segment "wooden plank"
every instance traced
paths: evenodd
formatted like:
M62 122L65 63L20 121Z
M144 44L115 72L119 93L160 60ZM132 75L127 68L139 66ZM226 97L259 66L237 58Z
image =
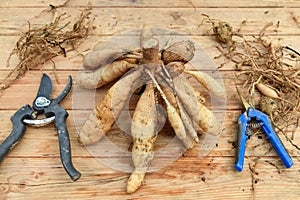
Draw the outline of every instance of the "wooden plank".
M67 122L74 157L85 157L110 158L122 156L130 159L130 155L129 151L132 141L130 133L125 127L130 128L130 119L123 120L122 127L115 124L112 129L102 141L94 145L85 147L80 145L77 140L79 131L90 111L78 111L74 110L69 112L70 116ZM28 158L49 157L59 157L58 140L56 130L53 124L48 126L39 128L32 128L28 127L26 133L21 141L7 157L24 157ZM227 111L224 121L223 130L220 137L207 138L205 134L200 137L201 143L206 137L210 144L208 151L210 156L223 157L234 157L236 149L235 149L237 138L237 127L236 120L241 111ZM161 132L156 144L156 151L162 151L171 152L167 154L159 152L158 157L172 158L174 154L179 155L184 149L181 141L177 140L171 127L167 124ZM257 157L267 157L274 160L278 160L276 153L267 139L264 134L257 134L250 139L247 143L246 155L250 158ZM0 143L8 136L12 129L12 125L9 119L15 111L0 111L1 116L0 119L1 124ZM198 157L208 153L204 150L208 147L200 143L196 148L184 153L184 157ZM285 138L281 132L278 137L280 137L291 156L297 157L300 151L290 144ZM300 146L300 138L296 136L293 142L296 145ZM292 132L287 132L289 138Z
M96 7L151 7L158 8L162 7L171 8L177 7L182 8L182 7L195 8L211 8L228 7L232 8L251 7L255 8L260 7L274 8L293 7L299 7L299 2L295 0L280 0L276 1L268 0L257 1L243 0L225 0L221 2L219 1L195 0L175 0L170 3L166 1L152 0L154 1L138 0L117 0L113 1L105 0L90 0L91 4ZM65 1L58 0L50 1L52 2L39 0L37 1L27 1L25 2L21 0L13 0L11 1L1 1L0 6L5 8L10 7L35 7L48 6L50 3L54 5L62 5ZM87 4L86 1L72 0L66 5L69 7L73 7L84 6Z
M143 185L136 193L129 195L125 193L125 184L128 174L113 170L105 166L92 158L75 158L74 161L84 176L75 183L69 180L58 159L52 158L38 158L30 160L26 160L22 158L13 158L4 162L9 168L0 167L1 175L0 179L1 187L0 193L3 198L14 199L24 198L36 199L44 197L47 193L47 199L51 199L58 198L62 199L69 198L76 199L103 198L126 198L133 199L137 198L158 199L191 199L200 197L208 199L217 198L233 199L248 198L253 198L253 193L252 178L250 169L246 166L242 173L235 172L232 167L233 158L217 158L199 159L183 158L175 162L169 166L148 174ZM282 197L289 198L297 197L299 194L298 186L299 182L298 178L299 174L297 167L300 163L296 159L294 168L288 170L284 170L278 173L278 169L267 163L265 159L261 159L256 165L256 174L254 178L256 182L254 185L256 198Z
M53 93L52 97L54 97L60 93L64 88L67 81L68 76L71 74L74 80L74 84L73 91L66 98L61 104L65 109L92 109L97 103L101 98L103 98L107 91L112 85L113 83L107 85L97 90L88 90L80 89L76 84L76 77L77 71L59 71L58 77L60 84L56 83L53 72L49 71L43 71L51 77L53 84ZM41 77L42 73L41 71L29 71L24 77L18 80L2 93L2 97L0 99L0 110L10 109L15 110L26 104L31 104L35 97L37 92ZM227 109L242 109L239 98L235 93L235 88L232 84L234 74L230 71L224 71L220 72L223 77L224 86L228 94L226 101L227 101ZM223 100L216 97L211 97L207 91L198 83L194 80L191 80L192 85L194 85L203 95L207 101L206 105L209 107L214 106L213 108L217 111L226 109L224 103L219 105ZM129 109L134 109L135 105L134 101L129 104ZM24 98L17 98L21 96Z
M8 155L0 165L0 199L70 199L196 199L201 198L212 199L298 199L300 195L299 190L299 150L290 144L281 133L279 135L287 149L292 156L295 164L291 169L285 169L272 147L265 137L260 134L254 136L248 141L243 173L239 173L234 170L236 134L237 130L236 119L242 107L240 101L236 95L233 82L234 74L234 65L229 65L220 70L227 93L227 108L216 106L218 116L226 113L223 131L220 137L212 142L213 147L208 156L203 157L203 146L198 145L195 149L185 152L175 163L168 163L175 153L182 150L182 144L176 140L168 153L157 156L152 165L160 168L147 175L142 187L136 193L129 195L125 193L126 181L129 175L123 166L131 166L130 152L131 138L129 134L115 125L105 139L93 147L88 148L80 146L77 140L77 132L87 115L95 100L89 98L90 92L72 90L77 96L70 95L61 105L67 109L70 115L67 121L71 140L74 165L84 174L78 182L73 183L66 174L60 162L57 135L54 126L50 125L37 129L29 128L21 142ZM167 28L184 33L183 35L191 37L202 46L211 58L219 54L215 47L217 44L207 31L210 27L208 24L198 27L202 20L202 13L227 21L237 29L245 18L247 22L241 32L245 34L257 34L266 23L280 21L278 36L283 38L285 43L297 50L300 49L300 30L293 19L293 12L299 20L297 14L300 7L300 2L295 0L282 0L278 1L266 0L259 1L241 0L210 1L204 0L176 0L172 1L118 0L91 0L96 19L95 24L97 30L79 47L78 52L85 54L93 47L94 43L100 40L105 41L111 36L124 31L140 28L145 24L151 27ZM60 0L48 1L30 1L13 0L0 2L0 39L3 43L0 47L0 80L11 70L5 67L5 61L21 32L27 29L26 21L31 20L33 26L39 26L51 21L51 13L41 17L35 17L50 4L58 5L65 2ZM49 62L30 71L3 93L0 99L0 144L9 133L12 127L9 117L21 106L31 102L36 94L42 72L46 72L54 80L53 67ZM60 84L53 82L54 96L61 91L67 80L67 75L71 74L75 80L77 71L81 66L82 58L76 52L69 52L67 58L59 57L55 59ZM155 148L156 152L164 148L166 144L174 139L171 127L167 125L159 136ZM75 18L86 5L87 1L71 0L65 10ZM96 99L102 98L111 84L97 91ZM109 142L126 153L120 155L107 146ZM299 128L295 135L294 144L300 146ZM134 108L134 104L138 97L128 105L131 112ZM277 36L271 27L266 34ZM74 105L75 98L80 99L81 105ZM130 120L124 120L123 125L130 126ZM213 60L217 66L223 62L221 60ZM198 87L209 100L209 95L202 89ZM15 66L17 61L14 57L11 67ZM121 169L115 167L114 163L120 163ZM255 166L253 174L249 168ZM212 106L208 100L207 106ZM292 132L287 131L288 137Z
M280 20L280 25L279 34L288 35L294 35L299 34L300 31L295 22L291 13L294 13L297 18L297 8L275 8L266 13L266 8L200 8L195 11L191 8L119 8L99 8L95 7L92 11L96 18L102 20L95 20L94 24L97 29L95 30L95 34L106 35L112 35L126 30L130 30L140 28L146 23L149 27L155 27L168 28L173 30L195 35L203 34L201 29L198 27L204 18L201 14L205 13L214 18L220 19L228 22L234 27L238 28L243 20L247 20L248 22L243 30L246 33L257 33L260 29L257 27L264 27L267 23L272 22L275 24ZM0 23L0 35L19 35L22 30L27 29L27 21L31 19L31 23L32 27L38 26L51 22L52 18L51 13L44 13L42 16L34 18L35 16L39 15L42 10L41 8L32 8L28 9L13 7L12 8L0 9L0 16L2 16ZM64 9L71 17L66 20L71 20L80 15L80 9L68 8ZM208 26L202 27L207 30ZM274 34L274 30L269 32ZM146 13L152 13L151 16ZM157 23L157 19L159 19L159 23ZM234 16L239 16L238 18Z
M71 51L67 53L67 57L59 56L53 59L55 63L55 67L58 71L67 70L66 71L83 69L82 66L82 62L83 58L80 54L84 55L92 50L96 43L102 43L108 42L113 40L114 36L93 35L83 42L75 51ZM196 54L193 63L197 68L201 69L206 68L205 63L202 58L203 56L207 55L206 62L210 61L211 67L219 67L224 61L224 59L213 59L221 53L216 48L219 44L215 40L215 36L199 36L193 35L191 36L187 35L181 37L192 40L196 43ZM0 51L2 56L0 58L0 70L3 70L0 75L0 79L4 78L8 71L12 70L19 62L18 58L12 57L9 68L6 67L6 63L9 55L14 46L14 45L18 38L18 36L0 36L0 40L4 42L2 44L0 47ZM300 39L299 35L287 36L280 35L278 36L270 36L271 39L280 39L283 46L289 46L296 50L300 51ZM34 67L32 68L37 70L41 69L49 71L53 71L53 63L49 61L43 65ZM235 66L232 64L228 64L221 68L220 71L227 70L235 70ZM161 49L164 45L165 36L156 36L162 41L160 47ZM215 63L215 66L212 65Z

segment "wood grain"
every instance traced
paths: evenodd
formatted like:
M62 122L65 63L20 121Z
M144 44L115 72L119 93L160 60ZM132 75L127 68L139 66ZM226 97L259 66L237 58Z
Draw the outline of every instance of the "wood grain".
M91 4L95 7L165 7L169 8L174 7L201 8L210 8L208 7L217 8L223 7L230 8L235 8L248 7L260 8L258 7L269 8L300 7L299 2L294 0L280 0L276 1L268 0L257 1L243 0L225 0L221 2L219 1L208 1L204 0L200 1L192 0L175 0L170 3L166 1L163 2L158 0L149 1L145 0L117 0L113 1L107 0L90 0ZM51 2L41 0L33 1L27 1L25 2L21 0L13 0L9 1L1 1L0 6L5 7L39 7L46 6ZM87 2L78 0L71 0L66 6L85 6ZM60 0L53 0L51 3L54 5L62 5L64 2Z
M94 34L99 35L112 35L122 31L140 28L145 24L152 27L168 28L188 34L195 35L199 35L203 34L203 27L209 28L208 24L198 27L205 18L201 15L204 13L214 18L221 19L229 22L234 27L239 28L242 21L246 19L247 23L243 29L243 33L256 33L269 22L276 24L279 20L280 24L279 33L286 35L295 35L300 32L293 18L293 12L296 17L298 8L283 7L281 8L263 8L258 7L256 8L249 7L241 8L222 7L214 8L200 8L196 10L189 8L163 8L165 7L154 8L145 6L145 7L124 7L119 8L109 7L95 7L92 12L96 18L102 20L95 20L94 24L97 28ZM21 31L28 28L27 22L30 20L32 27L49 22L52 16L47 7L34 7L30 9L25 9L21 7L9 7L0 9L0 15L4 17L0 21L0 35L19 35ZM67 19L70 21L76 19L81 10L80 8L68 7L64 9L70 17ZM43 18L39 15L43 10ZM158 24L156 19L161 19ZM151 13L151 17L146 13ZM14 13L13 17L10 13ZM275 32L270 30L270 32Z
M91 0L92 12L95 17L95 29L90 37L76 51L68 52L67 57L58 57L54 59L60 84L55 82L53 67L51 63L35 67L0 95L0 144L11 131L12 125L9 119L14 112L25 104L31 104L36 94L42 73L47 73L53 79L53 96L58 95L67 81L67 76L72 74L75 86L72 93L60 104L70 113L67 123L70 135L74 164L83 175L76 183L71 181L62 166L59 155L57 132L53 124L38 129L29 127L20 143L10 152L0 165L0 199L168 199L300 199L299 183L300 185L300 151L287 141L283 134L278 134L296 164L290 169L286 170L265 136L260 134L253 137L248 141L243 173L234 171L236 134L237 130L236 119L241 112L242 106L235 93L233 65L228 65L218 71L222 76L227 95L226 106L215 106L215 111L220 120L224 116L223 130L217 141L213 141L213 147L207 156L200 156L204 147L199 145L194 149L186 152L174 162L169 162L183 145L180 141L174 140L174 134L168 124L159 136L155 148L162 149L173 140L169 153L155 158L153 164L158 166L162 163L168 163L155 171L147 174L143 185L136 193L129 195L125 193L126 183L129 173L123 170L112 168L109 163L120 163L130 166L131 162L129 151L132 141L131 137L115 125L106 138L93 147L83 147L77 141L78 131L95 103L103 96L111 84L92 92L76 89L76 75L81 67L82 56L92 49L94 44L99 41L104 41L121 32L140 28L145 24L150 27L165 28L180 32L184 35L191 38L201 46L218 66L225 60L212 58L220 54L216 47L217 43L211 33L209 24L200 25L203 18L202 13L227 21L237 30L243 20L247 21L241 32L245 34L258 34L267 22L280 23L278 31L273 28L267 30L269 37L282 37L282 43L300 50L300 29L295 20L299 20L300 2L295 0L281 0L277 1L267 0L229 0L221 1L193 0L155 1L137 0ZM0 79L3 79L18 62L17 58L12 59L10 68L6 68L6 59L21 33L28 29L27 20L33 28L46 23L52 18L51 13L47 13L48 5L61 5L65 2L60 0L44 1L2 0L0 4ZM72 0L63 8L58 11L66 11L71 17L66 20L74 20L83 8L87 5L88 1ZM300 147L299 127L292 142ZM109 145L122 149L124 154L113 151ZM134 97L128 108L132 110L138 97ZM197 85L206 98L211 98L204 89ZM123 122L123 126L130 126L130 117ZM208 108L212 105L208 99ZM291 136L290 130L286 135ZM44 15L39 15L43 11Z

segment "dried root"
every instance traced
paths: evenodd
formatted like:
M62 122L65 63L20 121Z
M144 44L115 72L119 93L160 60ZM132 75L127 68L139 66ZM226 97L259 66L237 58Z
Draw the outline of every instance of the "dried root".
M279 98L278 93L273 89L269 86L266 85L262 83L257 83L259 84L256 84L257 89L264 95L268 97L276 99Z
M203 72L199 71L184 70L184 72L191 75L204 87L210 92L214 95L220 98L224 98L225 94L226 96L225 92L224 87L223 89L222 85L213 78L207 74Z
M147 82L145 90L138 101L136 108L133 115L133 120L131 126L131 133L133 138L132 157L134 169L127 182L127 192L131 193L137 190L141 185L153 157L153 146L158 134L158 127L165 120L159 114L158 103L160 99L165 107L169 123L172 127L176 135L183 143L187 149L193 148L199 140L197 131L200 127L202 131L214 135L218 134L219 128L219 124L214 115L209 109L204 106L205 100L198 91L191 86L187 79L183 78L182 72L192 76L197 80L208 90L220 97L224 97L224 91L221 85L208 75L200 72L186 71L184 64L190 61L194 56L195 47L193 43L189 41L183 41L175 43L159 52L159 40L154 38L150 29L143 29L141 35L141 50L135 50L126 52L113 49L101 55L97 46L85 59L84 68L96 70L92 72L83 72L78 77L77 81L82 87L89 88L97 88L117 78L131 68L136 68L135 71L116 82L109 90L102 101L98 105L86 122L79 135L81 143L86 144L91 144L100 140L102 136L108 132L119 115L130 93L135 90L134 84L142 81ZM97 125L92 124L96 121Z
M153 76L149 70L146 73L150 76L155 85L164 101L166 105L167 114L170 124L173 128L176 135L179 139L184 140L186 137L186 133L184 125L182 120L178 112L169 101L159 85L156 80Z
M200 102L199 102L197 97L198 95L196 91L190 84L183 76L178 76L173 79L177 93L188 113L196 124L200 126L201 129L205 132L209 134L215 135L219 134L219 124L213 113Z
M237 84L241 83L246 90L250 93L251 88L254 83L257 83L256 87L262 95L272 98L277 104L276 112L273 115L273 124L283 130L285 130L297 123L300 111L300 93L299 58L300 54L293 49L282 44L281 38L268 37L267 33L278 32L278 22L275 26L273 23L267 23L257 35L245 36L241 34L232 34L237 36L234 42L223 46L223 41L218 41L221 45L217 47L221 53L217 58L221 57L229 59L219 66L222 67L228 64L235 64L237 72ZM265 111L270 110L267 108L260 108ZM243 20L242 25L246 24Z
M95 49L87 54L84 59L83 64L83 68L87 70L95 70L103 66L111 63L115 61L126 61L129 63L134 64L138 64L142 57L140 50L131 51L125 50L121 50L117 47L113 46L110 46L106 48L102 47L100 48L102 49L96 49L101 47L96 47L95 48Z
M141 81L140 79L142 75L142 69L139 69L124 77L118 81L110 88L102 101L100 101L96 108L82 128L79 134L79 141L85 145L92 144L100 140L102 136L106 134L111 128L115 121L118 117L122 109L130 94L130 93L134 91L134 85ZM91 123L94 119L94 115L96 116L98 125L94 125L100 133L91 132L88 127L91 127ZM127 84L130 82L131 84Z
M191 60L194 56L195 49L194 44L190 41L182 41L175 43L170 46L162 51L162 59L164 62L164 64L167 64L171 62L179 62L186 63Z
M223 43L231 43L233 42L232 38L233 34L233 30L230 24L226 22L219 20L210 18L208 15L204 14L202 14L203 16L207 18L212 25L213 31L218 41L222 42Z
M185 133L185 138L181 138L179 137L182 141L187 149L190 149L194 147L195 143L199 143L199 139L194 127L193 128L193 123L190 117L187 113L181 102L178 100L176 98L171 88L165 86L161 86L163 93L163 94L170 103L176 110L176 111L180 116L183 126L184 124L186 135ZM176 126L176 120L175 122L171 122L170 118L169 121L175 132L176 133L175 129L176 130L179 131L178 127L177 129Z
M144 178L146 172L150 163L153 158L153 146L157 136L156 125L158 116L157 114L153 83L148 83L145 90L138 102L133 116L132 126L131 127L131 132L133 139L132 158L135 169L129 178L127 182L127 193L131 193L137 190L140 186Z
M98 110L94 109L85 122L79 133L79 135L78 142L79 140L80 144L85 145L93 144L97 142L103 137L105 133L102 128L98 123L98 119L96 115Z
M277 104L275 100L269 97L265 96L263 96L260 101L260 107L261 111L271 116L273 115L277 108Z
M84 59L83 64L83 68L89 70L95 70L103 66L111 63L126 53L119 49L109 48L110 49L105 49L96 51L92 51L87 54Z
M94 71L83 71L78 73L76 80L76 81L80 87L87 89L93 89L98 88L118 78L131 68L134 68L138 66L135 64L131 64L126 61L122 60L119 61L115 61L99 68Z
M10 54L7 60L7 66L9 68L11 56L16 55L20 61L14 69L1 81L0 86L0 91L2 91L9 87L14 81L22 77L28 70L32 69L37 66L43 64L57 56L62 55L66 56L67 52L74 49L88 36L91 29L91 24L92 20L90 17L90 8L84 9L81 14L78 20L71 26L71 22L64 23L62 19L65 14L58 14L57 9L53 6L51 6L51 13L52 11L54 16L52 22L41 27L37 28L32 28L28 22L29 29L21 35L14 48Z

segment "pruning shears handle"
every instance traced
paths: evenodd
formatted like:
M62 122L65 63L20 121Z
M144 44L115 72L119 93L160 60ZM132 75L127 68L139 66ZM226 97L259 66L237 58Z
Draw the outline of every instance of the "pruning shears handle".
M247 130L247 119L245 114L241 114L238 118L238 137L236 157L236 161L235 166L234 166L237 171L242 171L243 168L245 151L246 147L246 143L249 137L248 136L246 132Z
M28 105L26 105L22 107L11 117L11 121L13 124L13 129L8 137L4 140L2 144L0 144L0 162L2 161L9 152L22 138L25 132L26 128L26 127L23 123L23 119L26 118L30 118L32 113L32 110L30 106Z
M271 123L267 115L260 111L253 108L254 107L249 107L246 112L245 112L238 117L238 137L237 150L235 168L236 170L241 172L243 170L245 151L246 147L246 143L250 136L250 134L248 134L249 130L248 129L252 126L249 124L251 120L255 120L257 124L259 124L262 128L267 138L270 142L278 155L282 161L286 168L290 168L293 164L293 162L280 139L276 133L273 129L271 125Z
M51 105L47 108L45 109L45 113L46 117L55 115L55 125L57 130L59 142L60 155L63 166L66 171L70 177L73 181L77 181L81 176L81 173L77 171L73 165L72 160L71 152L71 148L68 130L66 124L66 120L68 116L68 114L66 110L59 105L57 104L53 104L53 106Z
M290 168L293 164L293 162L291 158L285 148L280 139L273 129L271 125L271 123L267 115L255 109L253 109L251 108L248 113L249 116L255 116L258 121L262 122L262 128L267 138L270 142L278 155L282 161L286 168Z

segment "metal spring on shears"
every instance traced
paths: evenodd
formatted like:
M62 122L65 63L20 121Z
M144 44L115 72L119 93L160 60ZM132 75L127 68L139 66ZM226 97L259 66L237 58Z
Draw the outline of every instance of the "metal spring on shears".
M252 132L251 128L254 129L261 127L263 124L262 122L251 122L247 124L248 130L247 129L247 134L249 137L253 135L253 130Z
M246 125L250 128L258 128L262 126L264 124L261 122L257 122L253 123L249 123Z

